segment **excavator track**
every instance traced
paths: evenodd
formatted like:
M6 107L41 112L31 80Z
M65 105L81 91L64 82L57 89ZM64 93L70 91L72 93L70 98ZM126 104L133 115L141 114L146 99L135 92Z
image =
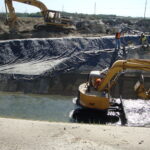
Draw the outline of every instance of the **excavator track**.
M89 109L81 106L78 102L78 104L76 104L75 109L70 112L70 117L72 122L89 123L106 124L111 124L122 125L126 125L127 123L126 117L123 106L121 100L123 99L119 98L121 99L113 99L113 102L107 111L102 111L93 109Z
M49 32L56 32L54 33L58 32L62 32L67 34L70 33L74 32L76 30L72 27L73 28L69 27L71 28L65 28L64 26L56 25L58 24L52 25L54 24L48 25L40 24L42 25L34 25L34 29L37 30L42 31L40 30L45 30Z

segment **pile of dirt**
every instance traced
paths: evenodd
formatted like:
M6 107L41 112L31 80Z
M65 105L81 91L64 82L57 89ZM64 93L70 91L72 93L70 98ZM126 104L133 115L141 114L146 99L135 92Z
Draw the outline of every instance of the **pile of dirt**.
M18 32L14 34L10 34L9 31L9 27L4 24L5 20L4 16L0 16L0 40L15 39L34 38L44 38L59 37L78 36L95 36L110 35L114 35L116 31L116 28L121 28L125 33L130 34L136 34L140 35L143 32L149 34L149 25L150 21L148 20L128 19L114 18L116 19L111 18L105 19L88 19L84 18L76 20L75 19L75 18L72 19L75 26L76 26L76 30L67 32L64 30L57 32L53 30L38 30L38 31L34 29L34 25L39 24L43 24L43 18L39 17L22 17L18 18Z
M106 33L106 27L102 21L100 20L90 20L92 21L87 20L87 22L85 19L84 21L80 21L76 23L76 27L78 32L82 34L95 34L100 33L98 34Z

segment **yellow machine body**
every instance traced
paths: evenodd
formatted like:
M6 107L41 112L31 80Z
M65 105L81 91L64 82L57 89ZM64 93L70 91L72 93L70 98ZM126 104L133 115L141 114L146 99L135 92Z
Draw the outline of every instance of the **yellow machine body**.
M79 88L79 93L80 103L82 106L87 107L93 109L97 109L106 110L108 109L110 105L109 102L109 98L104 96L104 95L102 96L101 92L95 91L91 92L87 92L87 83L84 83L80 85Z
M34 6L40 9L44 20L44 24L41 24L39 23L33 27L36 29L43 29L49 27L51 29L62 28L62 30L65 29L75 29L75 27L70 19L71 18L61 17L61 16L59 11L51 10L49 10L45 4L38 0L5 0L6 11L7 17L6 25L8 25L11 32L19 30L18 29L18 17L16 15L15 10L13 6L13 1L18 2L26 4L33 6Z
M95 109L104 110L108 109L110 105L109 94L109 93L115 82L116 78L117 75L121 72L127 69L136 70L150 71L150 60L138 59L131 59L127 60L119 60L114 63L111 68L107 68L101 71L91 71L90 76L89 74L89 79L87 83L82 83L79 87L79 94L78 101L79 99L79 104L84 107L89 108ZM142 88L138 86L135 90L137 96L143 99L150 99L150 89L145 89L143 84ZM94 86L94 84L93 80L97 79L99 78L101 82L98 86Z

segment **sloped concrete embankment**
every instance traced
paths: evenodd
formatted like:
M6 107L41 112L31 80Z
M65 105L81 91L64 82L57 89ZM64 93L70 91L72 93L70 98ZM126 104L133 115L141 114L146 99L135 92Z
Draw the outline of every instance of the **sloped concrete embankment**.
M87 79L87 73L91 70L104 68L109 67L114 49L114 37L103 37L101 38L68 38L46 39L29 39L19 40L1 41L0 44L0 83L1 81L0 88L1 91L22 92L29 93L52 94L65 94L69 95L76 94L78 85ZM139 36L127 36L122 39L123 42L127 44L129 42L135 45L139 45ZM122 59L124 56L121 50L117 59ZM129 49L128 47L127 53Z

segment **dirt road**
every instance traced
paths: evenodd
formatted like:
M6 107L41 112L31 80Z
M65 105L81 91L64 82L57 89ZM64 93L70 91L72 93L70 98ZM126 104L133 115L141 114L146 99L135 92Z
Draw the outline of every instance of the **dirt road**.
M1 126L0 135L0 149L3 150L47 150L45 149L52 150L56 150L54 149L61 150L96 150L100 149L107 150L131 150L129 149L136 150L148 150L150 146L150 141L149 143L150 135L150 128L145 128L110 126L96 125L65 123L42 122L40 121L29 121L25 120L13 119L0 118L0 128Z

